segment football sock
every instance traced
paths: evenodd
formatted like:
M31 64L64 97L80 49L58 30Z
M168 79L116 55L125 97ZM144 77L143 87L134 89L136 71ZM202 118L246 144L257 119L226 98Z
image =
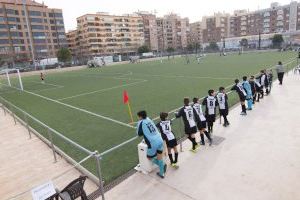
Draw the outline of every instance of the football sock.
M175 161L173 162L177 163L178 161L178 153L175 153Z
M168 154L171 164L174 162L173 159L173 158L172 154Z

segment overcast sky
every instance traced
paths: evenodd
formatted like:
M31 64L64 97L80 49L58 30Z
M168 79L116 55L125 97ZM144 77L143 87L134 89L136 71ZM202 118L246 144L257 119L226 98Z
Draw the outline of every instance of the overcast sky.
M38 2L43 2L50 7L63 9L66 29L69 30L76 28L76 18L86 13L107 12L111 14L125 14L134 12L139 10L142 11L156 11L158 16L162 16L171 12L177 13L184 17L189 17L191 22L200 21L203 15L212 15L214 12L223 11L231 13L237 9L248 9L251 11L264 8L269 8L271 3L276 0L35 0ZM291 2L291 0L277 0L281 4L287 4Z

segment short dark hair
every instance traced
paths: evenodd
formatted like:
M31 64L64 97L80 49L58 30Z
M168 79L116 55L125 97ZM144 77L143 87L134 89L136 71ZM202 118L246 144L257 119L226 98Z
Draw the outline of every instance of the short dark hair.
M236 80L234 81L236 84L240 82L239 81L238 79L234 79Z
M219 91L225 90L225 89L222 85L219 89Z
M185 105L189 105L190 100L189 97L185 97L184 99L184 103Z
M247 76L243 76L243 81L247 81Z
M143 118L141 119L146 119L147 117L147 112L144 110L140 111L137 113L137 116Z
M200 98L194 97L193 99L193 103L197 103L199 99Z
M255 77L253 75L249 78L254 79Z
M211 89L209 91L208 89L208 94L211 95L215 92L213 91L215 90Z
M160 114L160 118L162 121L166 120L167 116L168 118L168 113L164 112L161 112Z
M280 61L277 63L280 65L282 65L282 62Z

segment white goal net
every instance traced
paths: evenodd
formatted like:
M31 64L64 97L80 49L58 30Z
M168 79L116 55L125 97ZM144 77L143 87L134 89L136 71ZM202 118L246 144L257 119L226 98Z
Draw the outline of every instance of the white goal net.
M20 69L4 69L0 71L0 92L4 92L12 90L22 90L23 92L23 84L20 71L18 70Z

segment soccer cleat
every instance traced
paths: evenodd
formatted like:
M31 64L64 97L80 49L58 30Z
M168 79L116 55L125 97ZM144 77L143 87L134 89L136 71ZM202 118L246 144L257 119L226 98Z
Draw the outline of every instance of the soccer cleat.
M247 108L248 111L251 111L253 109L251 108Z
M197 150L195 149L191 149L189 150L193 153L197 153Z
M239 115L245 116L248 114L245 112L241 112L241 114Z
M227 124L225 123L222 125L225 127L227 127Z
M209 146L212 146L213 140L211 138L209 141Z
M205 146L205 142L200 142L200 145Z
M174 169L178 169L179 167L176 163L172 163L172 165L171 165Z
M200 148L200 145L198 144L194 147L196 147L196 149Z
M164 179L164 175L162 175L158 172L157 171L157 176L158 176L163 179Z

